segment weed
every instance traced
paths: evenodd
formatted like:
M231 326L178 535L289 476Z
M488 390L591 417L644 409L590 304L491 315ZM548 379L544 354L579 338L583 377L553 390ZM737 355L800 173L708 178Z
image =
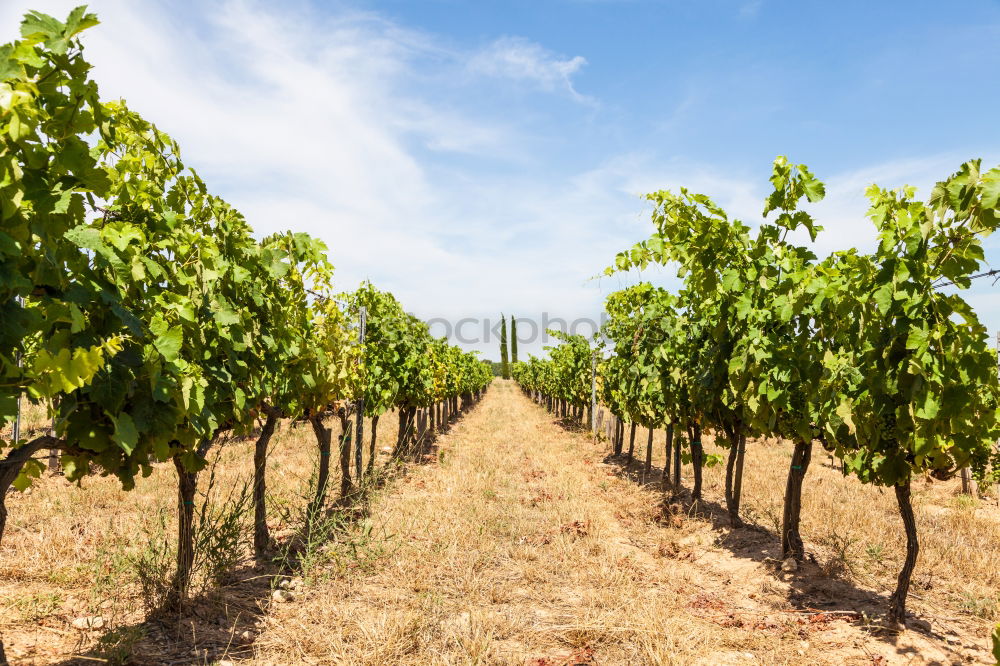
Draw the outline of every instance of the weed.
M979 500L972 495L966 494L961 494L953 498L953 504L956 509L962 511L975 511L979 505Z
M218 461L217 456L211 465L208 485L198 511L194 527L195 541L195 552L194 571L201 573L204 585L222 585L226 583L233 570L246 555L245 544L250 533L252 505L252 485L248 479L239 480L232 487L227 497L219 504L211 501L217 481L216 472Z
M168 511L161 509L157 515L157 519L152 525L146 524L143 529L144 546L139 552L129 555L127 560L132 577L139 583L142 604L148 613L162 607L170 594L173 569L176 553L176 547L168 534Z
M873 563L881 565L883 562L885 556L884 547L881 543L871 543L866 546L865 553L867 558Z
M1000 598L980 596L967 592L962 594L959 606L962 611L977 617L988 620L992 620L1000 617Z
M15 612L24 622L37 622L55 612L60 606L63 600L60 594L56 593L39 593L15 599L12 605Z
M144 629L140 626L114 628L102 636L95 647L96 654L106 663L112 666L123 666L132 662L135 646L145 635Z
M833 554L826 566L829 573L834 574L840 571L846 571L853 575L857 574L851 552L858 539L840 535L835 531L831 531L825 539L827 545L832 549Z
M781 524L783 517L779 507L769 503L757 503L752 505L748 504L745 508L745 512L748 522L766 526L776 533L780 534Z

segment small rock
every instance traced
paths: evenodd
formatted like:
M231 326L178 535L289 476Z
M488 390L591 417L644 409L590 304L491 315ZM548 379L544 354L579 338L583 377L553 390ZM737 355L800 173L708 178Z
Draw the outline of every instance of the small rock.
M784 560L781 565L781 571L788 573L792 573L797 571L799 567L799 563L793 557L789 557Z
M286 590L290 588L291 584L290 580L286 578L281 580L278 584L278 588L282 590Z
M246 631L241 632L239 637L241 641L245 643L249 643L253 642L254 636L252 632L248 630L244 630Z
M294 578L290 580L289 589L294 590L299 590L303 585L302 579L298 578Z
M287 590L282 589L274 590L271 596L272 600L276 602L281 603L291 602L295 600L295 595L291 592Z
M946 635L945 638L946 642L950 645L958 645L962 642L959 637L955 635Z
M105 625L105 619L101 616L92 616L88 617L80 617L73 620L71 624L76 629L84 631L103 628Z

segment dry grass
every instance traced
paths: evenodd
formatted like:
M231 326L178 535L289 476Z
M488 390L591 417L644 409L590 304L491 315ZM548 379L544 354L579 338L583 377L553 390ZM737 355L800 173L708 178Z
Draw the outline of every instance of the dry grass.
M738 537L712 527L711 517L661 511L661 494L625 478L616 466L603 464L601 451L583 434L564 431L507 382L497 382L481 406L441 442L441 465L418 470L377 500L372 513L391 547L371 570L331 580L302 602L273 610L258 644L258 663L371 664L710 664L743 663L782 664L905 663L985 659L982 636L971 636L961 623L948 627L958 644L913 631L898 636L836 611L801 612L824 587L835 593L853 590L852 584L819 574L784 579L757 559L739 554ZM748 496L766 482L752 467ZM869 592L854 591L859 607L872 606ZM709 486L712 494L719 477L713 470ZM751 531L751 541L769 536ZM803 581L817 579L815 592ZM816 511L811 497L806 510Z
M693 511L684 503L665 506L657 485L639 483L639 475L603 461L604 446L594 446L587 434L564 430L508 382L498 381L478 407L438 440L435 465L415 466L374 495L367 514L339 539L339 556L323 560L294 603L269 604L269 587L219 599L210 596L189 621L187 638L155 634L138 641L136 663L167 663L166 643L205 646L214 622L233 638L228 648L210 655L263 664L714 664L845 664L986 662L987 620L996 615L1000 537L994 509L955 498L953 484L918 485L916 500L923 543L912 604L923 627L898 635L880 630L876 622L838 610L877 611L902 554L902 537L891 496L840 476L817 454L807 477L802 532L818 563L784 575L767 563L778 548L775 535L759 529L728 530L720 508L723 469L706 471L706 501ZM0 627L14 663L60 663L98 638L69 628L71 618L99 612L121 627L136 627L143 614L131 572L116 563L146 547L146 535L174 505L173 474L163 468L126 495L109 479L88 479L83 490L69 489L59 477L46 479L31 496L13 499L9 532L0 553ZM784 445L753 442L748 449L744 502L746 515L770 531L779 512L789 451ZM311 431L283 427L269 475L276 505L300 506L315 459ZM249 474L250 442L226 446L223 490ZM394 442L394 418L385 418L378 441ZM209 663L211 658L186 650L189 663ZM662 458L663 432L655 433L656 462ZM644 449L646 433L639 429L636 449Z
M961 495L960 480L935 481L928 476L913 483L913 498L920 540L920 551L910 609L926 616L962 614L983 629L1000 620L1000 513L992 489L983 488L983 499ZM816 445L803 490L802 532L807 548L827 570L861 586L889 595L905 553L905 536L892 491L863 484L832 466L831 457ZM787 441L748 441L741 515L772 534L765 555L779 554L776 535L780 533L784 489L793 446ZM721 465L704 471L705 499L723 509L725 468ZM666 433L655 431L652 482L659 483ZM637 427L636 459L644 458L648 431ZM706 438L706 451L727 456L728 451L715 446L711 437ZM642 483L641 462L632 463L629 473ZM726 525L729 517L716 513L716 524ZM685 484L690 484L689 469L685 468Z
M161 573L146 571L158 545L172 544L176 530L176 477L171 463L157 465L150 478L139 479L133 492L124 492L115 477L90 476L75 487L60 476L45 476L27 494L13 493L6 499L10 515L0 554L0 634L13 664L54 663L92 648L102 632L79 632L70 626L74 618L100 615L107 622L105 629L129 629L128 641L139 635L137 650L163 640L161 628L140 625L147 611L140 587L140 573ZM249 547L238 554L239 563L225 589L211 590L192 605L190 615L211 614L212 632L204 630L201 617L180 636L168 637L168 653L220 642L220 637L232 639L247 629L255 633L254 617L260 613L260 601L267 598L274 567L254 568L248 535L245 540ZM268 473L269 524L273 536L286 543L301 528L300 516L309 496L318 458L314 435L309 424L285 422L272 439ZM253 439L228 441L210 453L210 460L219 456L211 502L219 507L252 478ZM397 422L392 413L381 418L377 442L379 448L395 443ZM339 469L334 461L329 493L334 498L339 487ZM44 412L34 408L26 421L45 425ZM209 469L198 476L200 494L208 492ZM335 439L341 428L331 420ZM238 651L238 638L227 651ZM381 461L388 460L385 451L378 452ZM136 663L157 663L151 657ZM173 566L168 555L163 567Z

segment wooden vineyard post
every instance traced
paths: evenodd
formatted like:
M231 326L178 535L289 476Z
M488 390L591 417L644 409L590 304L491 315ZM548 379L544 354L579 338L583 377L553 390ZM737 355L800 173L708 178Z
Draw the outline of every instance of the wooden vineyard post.
M364 393L363 386L357 402L356 427L356 439L355 458L356 476L360 485L363 475L363 445L364 407ZM365 341L366 329L366 307L362 306L359 309L359 333L358 340L362 351L359 359L359 363L364 364L364 355L363 346Z
M965 467L960 470L960 476L962 487L962 493L972 496L978 496L978 490L976 482L972 479L969 467Z

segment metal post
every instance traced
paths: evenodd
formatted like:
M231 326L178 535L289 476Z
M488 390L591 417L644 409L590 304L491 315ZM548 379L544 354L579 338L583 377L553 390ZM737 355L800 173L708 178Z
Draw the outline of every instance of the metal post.
M21 395L19 393L16 400L16 409L15 418L13 424L13 431L12 435L13 439L13 445L16 449L20 436L21 401ZM18 364L20 367L20 352L17 352Z
M592 436L595 443L597 438L597 428L596 424L597 410L596 383L596 357L597 353L596 350L592 352L591 375L591 426Z
M13 447L16 448L20 439L21 404L21 396L19 391L16 400L16 409L15 418L13 424L13 430L12 434L13 438ZM19 348L15 353L16 364L19 369L22 364L22 356L21 351ZM20 296L16 297L16 303L20 306L24 305Z
M363 438L364 416L364 384L362 381L361 391L358 398L356 409L356 448L355 452L356 476L360 485L363 474ZM364 357L364 346L366 331L366 308L362 306L359 310L359 316L360 320L358 341L361 348L361 353L359 359L363 371ZM364 380L364 374L362 371L362 380Z

